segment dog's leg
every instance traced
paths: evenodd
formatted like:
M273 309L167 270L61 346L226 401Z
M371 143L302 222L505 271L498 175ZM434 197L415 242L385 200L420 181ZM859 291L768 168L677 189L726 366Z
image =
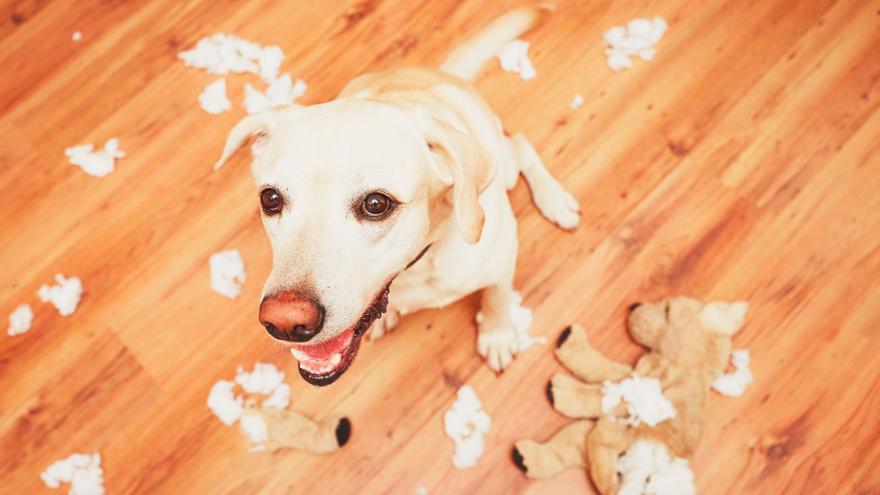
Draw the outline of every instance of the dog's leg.
M508 139L511 155L517 163L531 190L533 201L544 216L564 229L574 229L580 221L580 207L576 199L552 176L531 144L522 134L517 133Z
M485 358L490 368L497 372L503 371L512 361L515 354L519 351L520 343L514 324L511 310L513 302L513 293L512 282L489 286L481 291L481 310L477 316L478 328L477 349L479 354Z
M583 328L575 324L563 331L557 341L556 357L562 365L583 381L594 383L601 383L606 380L619 381L632 374L632 368L627 365L611 360L592 347L587 338L587 334Z
M513 450L512 455L514 462L529 478L536 479L549 478L571 467L578 467L585 468L587 464L587 438L594 425L594 421L586 420L580 420L572 423L562 428L547 441L542 444L528 439L517 441Z
M379 339L392 330L398 325L401 316L399 311L393 308L388 307L384 315L372 324L365 335L369 340L374 341Z

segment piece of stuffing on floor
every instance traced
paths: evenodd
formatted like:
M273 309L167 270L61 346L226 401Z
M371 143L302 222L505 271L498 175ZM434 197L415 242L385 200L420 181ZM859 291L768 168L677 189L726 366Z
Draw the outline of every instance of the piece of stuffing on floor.
M521 39L517 39L509 43L499 52L498 57L502 70L509 72L518 74L522 79L527 80L533 79L537 74L534 66L528 55L530 43Z
M126 156L125 152L119 149L119 142L117 138L112 138L106 142L103 149L95 151L93 144L87 144L74 146L66 148L64 152L68 160L71 165L78 166L89 175L97 177L102 177L112 173L115 169L115 161Z
M583 96L579 93L575 94L571 102L570 103L570 107L572 110L576 110L582 106L584 104L585 100Z
M44 284L38 291L37 295L42 302L51 302L56 308L62 316L69 316L75 312L81 299L83 288L80 279L76 277L65 278L61 273L55 275L56 284L52 285Z
M103 495L105 491L103 477L103 471L101 467L101 456L97 453L90 455L77 453L52 464L40 475L47 487L55 489L60 487L62 483L69 483L70 487L68 491L69 495Z
M630 57L638 56L645 61L653 60L656 50L655 46L661 40L668 28L667 22L662 17L656 16L652 19L642 18L631 19L626 27L616 26L606 31L603 36L608 67L615 72L631 68L632 64Z
M211 114L219 114L229 110L231 107L231 102L227 96L226 81L223 77L207 85L203 91L199 94L198 99L202 109Z
M28 304L21 304L15 308L8 318L9 326L7 332L9 336L13 336L22 334L28 331L31 326L33 318L33 312L31 308Z
M246 282L245 266L240 254L237 250L233 249L216 253L210 257L209 262L211 277L211 288L217 293L231 299L237 298L241 291L241 285Z
M250 114L262 112L276 107L289 105L305 93L307 87L304 81L298 80L294 82L289 73L284 75L270 82L265 92L261 92L250 84L245 84L245 95L244 104L246 111Z
M491 419L482 409L482 405L471 386L465 384L457 391L457 398L444 416L445 433L453 440L455 447L452 464L458 469L462 469L474 466L484 449L484 435L488 433L491 426Z
M743 395L747 387L754 379L749 367L750 358L749 351L744 349L736 350L731 353L731 363L734 368L733 372L727 373L722 375L713 382L712 386L715 391L722 395L732 397L738 397Z

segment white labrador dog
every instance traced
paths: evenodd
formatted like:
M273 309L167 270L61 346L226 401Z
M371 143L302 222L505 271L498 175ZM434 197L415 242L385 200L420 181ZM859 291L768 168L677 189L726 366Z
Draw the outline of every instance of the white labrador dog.
M264 287L259 319L271 335L289 345L304 379L317 386L332 383L350 366L366 329L376 338L395 326L400 316L420 309L440 307L481 290L481 314L476 347L492 369L500 372L510 364L519 344L511 313L518 228L506 193L523 173L535 203L544 216L566 230L579 224L579 204L550 174L532 146L522 134L506 135L496 115L468 82L503 46L532 27L541 10L528 7L508 12L454 52L440 68L406 68L362 75L349 83L335 100L305 107L294 106L245 117L232 130L217 168L254 135L252 172L259 188L262 217L273 251L273 267Z

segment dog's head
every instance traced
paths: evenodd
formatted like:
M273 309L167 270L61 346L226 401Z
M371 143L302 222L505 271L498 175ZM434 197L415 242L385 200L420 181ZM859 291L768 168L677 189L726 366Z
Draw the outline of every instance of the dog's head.
M479 242L484 218L478 197L490 181L495 168L484 150L471 137L445 123L385 103L356 99L344 99L307 107L296 106L245 117L230 133L218 168L250 138L254 136L252 171L258 187L257 197L273 252L273 268L265 284L259 319L271 336L289 345L304 379L317 386L332 383L350 366L356 354L361 336L386 309L391 281L422 255L446 228L457 229L469 243Z

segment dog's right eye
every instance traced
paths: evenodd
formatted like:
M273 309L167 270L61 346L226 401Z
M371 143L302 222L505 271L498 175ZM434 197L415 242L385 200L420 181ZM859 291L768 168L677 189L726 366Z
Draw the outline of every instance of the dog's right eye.
M282 196L276 189L270 188L266 188L261 191L260 196L260 201L263 212L268 215L273 215L279 213L282 209L284 205L284 201Z

